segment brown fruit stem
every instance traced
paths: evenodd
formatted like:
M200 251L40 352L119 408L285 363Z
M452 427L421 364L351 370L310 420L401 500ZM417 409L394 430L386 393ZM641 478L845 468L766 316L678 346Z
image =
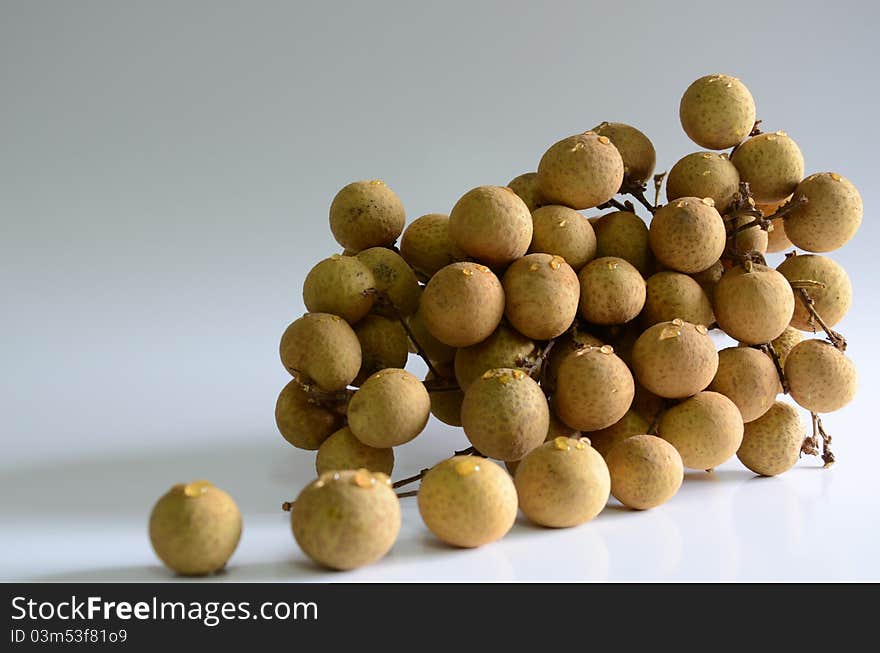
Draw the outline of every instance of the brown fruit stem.
M821 457L824 463L824 468L828 468L832 466L836 460L834 455L830 448L832 438L824 429L819 415L811 411L812 425L812 435L805 438L801 448L801 452L807 455L820 456L820 437L821 439Z
M790 390L788 382L784 374L783 368L778 354L772 344L772 342L763 345L759 345L760 349L770 356L776 369L779 380L785 394L788 394Z
M292 509L294 501L292 500L290 501L286 501L282 503L282 510L286 512L290 512Z
M423 360L431 373L438 379L442 376L433 365L424 349L417 340L414 335L403 314L386 293L377 289L369 289L364 293L369 294L374 294L378 303L392 312L403 328L416 349L418 354Z
M396 489L413 483L422 479L427 472L430 471L430 468L424 468L418 473L414 475L397 481L392 484L392 488ZM453 455L457 456L462 455L474 455L486 458L476 450L475 447L472 446L459 451L454 451Z
M615 199L611 198L606 202L597 206L596 209L603 210L609 208L614 208L620 211L627 212L633 212L633 207L630 203L629 205L622 203Z
M841 352L845 352L847 347L846 339L839 333L830 328L815 308L815 303L806 288L801 285L795 286L795 281L792 285L798 298L803 304L811 316L811 321L819 325L824 331L829 341Z
M653 202L655 209L659 209L660 207L659 199L662 186L664 180L667 175L667 171L665 171L654 175L653 179L655 195L654 196L654 202Z
M334 411L341 415L346 416L348 404L356 389L350 388L334 392L330 392L324 391L314 385L302 381L297 374L294 378L294 380L301 390L307 394L308 401L323 408Z
M413 491L408 491L400 493L396 493L398 498L402 498L413 497L418 495L418 490L411 490Z
M457 383L450 379L440 378L435 379L429 379L424 381L423 383L426 389L429 393L438 392L458 391L462 389L460 387Z
M647 198L645 194L647 188L647 184L640 184L633 181L625 176L621 188L621 192L625 193L633 197L653 215L658 209L656 203L651 203ZM656 180L655 187L656 189Z

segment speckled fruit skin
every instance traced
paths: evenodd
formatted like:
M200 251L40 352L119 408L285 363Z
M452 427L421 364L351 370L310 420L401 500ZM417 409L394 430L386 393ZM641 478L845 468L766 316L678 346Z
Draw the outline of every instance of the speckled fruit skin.
M455 456L436 465L422 479L418 494L418 507L424 523L440 540L457 547L470 548L481 546L502 538L512 528L517 512L517 496L514 484L508 473L496 464L486 459L473 456Z
M549 426L549 409L546 398L538 384L521 370L502 368L487 371L466 389L461 411L462 426L469 441L481 454L503 461L518 460L543 442Z
M448 225L450 216L443 214L426 214L413 221L404 231L401 239L400 248L401 256L411 267L425 278L429 278L446 265L464 260L467 256L450 239Z
M775 270L764 265L749 263L728 269L715 287L713 306L717 322L724 332L734 339L747 344L760 344L769 342L778 337L789 324L794 312L794 294L786 278Z
M365 445L356 438L348 427L344 427L334 433L326 440L322 444L318 450L315 463L318 476L329 471L367 469L374 472L381 472L390 476L393 470L394 462L394 453L392 448L376 448Z
M538 166L538 190L547 203L560 204L578 210L595 207L605 202L616 194L623 180L624 164L620 154L609 138L591 131L566 138L556 143L545 152Z
M646 433L650 427L649 421L635 410L629 409L621 419L614 424L604 429L587 433L592 447L605 458L612 448L621 441L632 436Z
M590 446L587 440L559 437L536 448L523 458L517 467L514 481L518 496L519 507L530 520L539 525L556 528L573 527L589 521L599 514L607 503L610 491L610 476L604 460L600 454Z
M296 541L305 554L318 564L336 570L349 570L375 562L387 554L397 539L401 523L401 514L399 501L386 475L365 470L342 470L327 472L304 488L293 504L291 512L291 528Z
M705 270L697 273L693 273L689 275L702 287L711 303L714 299L714 291L724 272L724 266L720 260Z
M407 361L409 353L408 347L409 341L406 332L399 321L377 315L368 315L357 323L354 328L361 347L362 357L362 364L359 372L353 383L358 386L374 373L387 368L403 368Z
M593 129L598 135L608 137L620 154L624 165L624 175L632 181L639 184L647 182L652 176L656 162L656 151L649 138L642 132L636 128L624 123L606 122L601 123Z
M789 282L800 280L812 280L821 283L825 287L813 287L806 290L813 301L815 309L829 327L836 325L847 314L852 302L852 286L845 269L833 260L823 255L791 255L776 268ZM801 296L797 293L791 326L801 330L813 332L822 330L820 326L812 320Z
M683 481L683 465L681 457L675 447L661 438L645 434L637 434L618 443L607 453L606 460L611 478L611 494L624 505L630 508L641 510L651 509L665 503L675 495L680 488Z
M500 322L504 312L505 298L502 284L492 271L483 265L467 262L450 264L434 275L423 291L419 312L426 327L437 340L452 347L464 347L478 343L490 336Z
M446 390L429 391L431 403L431 414L447 425L458 427L462 426L461 415L461 408L464 397L464 391L460 389ZM452 386L454 384L454 374L451 368L440 371ZM436 378L432 373L428 371L425 381L432 381Z
M547 433L544 440L545 443L559 437L570 438L580 437L580 432L566 425L554 415L551 410ZM514 461L504 461L504 464L511 476L515 476L520 460Z
M759 475L772 476L780 474L792 468L798 460L805 435L804 428L797 410L789 404L777 400L767 412L758 419L746 424L742 443L737 453L739 460L749 469Z
M548 340L561 334L569 328L577 314L580 290L578 276L561 256L539 253L525 255L512 263L505 272L502 281L505 297L505 315L515 329L527 337L539 340Z
M811 339L801 342L791 349L784 364L784 374L789 384L791 397L802 407L818 413L833 412L847 405L853 398L857 390L858 383L856 367L849 358L826 341Z
M714 74L699 78L690 85L681 99L679 113L682 126L689 138L702 147L714 150L721 150L735 146L747 138L755 123L756 111L754 100L747 87L737 78L721 74Z
M773 348L780 362L783 367L789 353L793 347L804 340L804 335L799 331L792 327L786 327L782 334L771 342ZM739 346L746 346L742 342Z
M465 193L457 202L450 213L449 232L452 241L467 254L490 266L504 265L524 255L528 249L532 236L532 219L528 207L510 188L495 186L480 186Z
M501 323L494 333L482 342L466 347L459 348L455 354L455 377L460 387L466 391L472 382L488 370L498 368L517 368L534 362L538 354L538 348L535 342L520 333L505 323Z
M646 285L644 279L636 268L623 259L615 257L602 257L593 260L582 269L578 275L580 290L579 313L586 320L594 324L608 325L623 324L632 320L638 316L644 306L646 297Z
M631 405L634 394L634 381L629 369L609 346L595 347L588 346L573 352L564 358L559 368L556 392L553 398L553 406L558 417L568 426L583 431L595 431L610 426L622 418Z
M375 246L387 246L393 244L402 231L405 223L405 212L399 197L380 179L354 182L342 188L333 199L329 213L330 227L336 241L346 249L356 252Z
M532 212L533 234L529 251L535 253L544 253L561 256L576 272L595 257L597 244L595 233L590 221L573 209L559 205L549 205L540 207Z
M559 370L562 363L571 353L585 346L593 346L600 347L606 343L588 333L578 330L576 334L568 333L559 337L552 348L547 363L542 386L552 394L555 394Z
M785 133L780 131L772 133L763 133L750 138L737 147L730 159L739 172L742 181L748 182L752 196L757 203L766 204L780 201L792 194L804 176L804 158L796 142Z
M606 257L611 256L624 259L636 268L643 276L647 276L654 267L654 261L649 244L648 227L641 218L630 212L616 211L599 217L593 225L596 238L596 250L595 257Z
M415 339L421 346L431 361L436 364L442 366L450 364L454 360L456 353L456 348L446 344L434 337L428 329L423 318L421 311L417 311L416 313L408 318L407 323ZM411 341L409 351L412 353L417 353L417 349Z
M301 374L304 381L316 383L324 391L331 392L343 389L354 380L361 366L362 358L360 346L357 336L349 324L338 316L322 313L309 313L290 324L282 335L280 346L280 358L285 368L293 374Z
M694 324L711 325L714 321L714 315L709 298L697 281L687 275L671 271L661 271L649 277L646 283L646 300L641 316L641 324L646 328L658 323L669 321L678 318Z
M430 397L422 382L407 371L400 369L385 369L370 376L351 398L348 408L348 421L353 434L363 443L376 448L392 447L411 441L424 429L430 414Z
M696 152L687 155L678 161L670 170L666 180L666 195L668 202L683 197L708 197L714 200L716 209L721 213L727 209L739 189L740 175L737 169L726 156L713 152Z
M722 255L726 242L726 233L724 223L710 198L685 197L677 199L665 205L655 213L649 228L649 241L651 249L658 261L668 268L685 273L696 273L711 267Z
M767 251L769 240L768 232L758 226L754 226L749 228L738 231L734 237L728 241L725 252L741 254L753 252L763 254ZM740 216L727 223L728 230L732 234L733 230L744 226L754 221L753 216Z
M826 172L810 175L799 184L793 194L793 201L798 202L804 197L807 201L795 207L785 218L785 231L791 242L801 249L812 252L828 252L839 248L851 239L861 224L863 213L863 202L858 190L849 180L835 173Z
M375 287L375 280L371 271L364 263L354 257L334 255L315 265L307 275L303 287L303 299L308 311L314 313L328 313L340 316L351 324L355 323L366 315L373 306L376 296L367 292Z
M165 565L179 574L187 576L203 576L217 571L223 568L236 549L240 539L242 528L241 514L234 500L225 492L206 481L196 481L192 483L175 485L154 504L149 520L149 533L152 546L156 554Z
M744 422L750 422L762 416L773 404L777 395L783 392L775 366L769 356L759 350L741 347L731 347L719 351L719 365L715 376L707 389L725 395L734 402L741 413Z
M325 409L309 401L308 395L299 386L296 380L292 380L283 388L276 401L275 414L276 423L280 433L289 443L298 448L308 450L316 450L335 431L341 426L342 417L333 412Z
M398 254L392 250L384 247L375 247L364 250L355 256L371 271L374 281L374 287L379 291L384 293L393 305L397 312L407 315L414 313L418 308L421 291L417 277L407 262ZM376 302L374 310L379 313L391 316L395 316L395 310L386 307L380 302Z
M542 206L543 202L537 187L537 172L529 172L519 175L511 180L507 185L526 205L530 212L534 212L538 208Z
M718 355L714 344L705 327L677 320L657 324L649 328L637 339L632 352L633 371L640 384L652 393L665 398L682 398L694 395L708 386L717 371Z
M704 391L670 408L660 416L658 431L659 435L674 446L681 456L684 466L694 469L710 470L725 462L735 454L742 441L744 427L740 411L732 401L720 393Z

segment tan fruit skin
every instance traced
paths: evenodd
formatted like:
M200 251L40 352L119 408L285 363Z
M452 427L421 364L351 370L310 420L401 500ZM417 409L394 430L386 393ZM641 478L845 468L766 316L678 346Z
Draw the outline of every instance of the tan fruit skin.
M603 257L595 259L584 267L578 275L580 294L578 311L583 318L591 323L605 325L624 324L636 318L644 307L646 296L646 287L644 279L636 268L623 259L615 257Z
M646 328L658 323L669 321L678 318L694 324L711 325L715 320L710 300L699 283L687 275L671 271L661 271L649 277L646 283L646 300L641 316L641 324Z
M314 313L328 313L340 316L352 325L364 317L374 305L376 296L367 292L375 287L375 280L370 269L355 257L335 255L320 262L308 273L303 285L303 298L308 311Z
M712 266L703 271L689 275L701 286L709 299L711 304L714 300L714 291L717 284L723 275L724 271L724 267L720 260L715 262Z
M858 382L856 367L850 359L827 342L819 340L811 339L797 344L789 353L784 365L784 374L789 384L791 397L804 408L819 413L833 412L847 405L853 398L857 390Z
M755 201L761 204L769 204L780 201L792 194L804 176L804 158L796 142L783 132L760 134L750 138L737 147L730 160L739 171L741 179L750 184L750 191Z
M660 438L651 435L637 434L615 445L609 452L606 457L611 479L611 494L627 507L640 510L650 509L665 503L677 493L683 481L683 465L681 457L675 447Z
M446 390L429 391L431 403L431 414L445 424L461 428L461 407L464 397L464 392L460 389ZM454 384L455 378L452 366L445 366L438 370L444 379L451 384ZM430 370L426 375L425 381L432 381L437 378Z
M684 466L694 469L711 470L735 455L742 441L744 426L739 410L731 400L716 392L704 391L667 410L660 418L658 432L660 437L669 442L676 448L681 456Z
M574 271L578 271L596 256L597 242L593 227L588 219L576 211L567 207L558 205L547 205L532 211L533 233L529 251L533 253L543 253L562 256Z
M756 114L754 99L745 85L736 78L721 74L716 74L703 77L693 82L685 92L681 100L679 113L682 126L687 135L700 146L714 150L721 150L735 146L747 138L754 125Z
M500 539L509 531L515 520L517 512L517 496L514 484L509 475L495 463L483 458L466 456L456 456L438 464L429 471L422 480L418 494L418 507L423 520L428 529L441 540L451 545L466 548L478 547Z
M723 220L709 198L682 197L665 205L655 213L649 228L649 241L651 249L657 260L669 269L690 274L700 272L712 266L723 254L726 243L726 233Z
M509 266L501 280L505 295L505 315L515 329L527 337L539 340L547 340L559 336L569 328L577 313L580 290L578 276L562 257L543 253L534 253L522 257Z
M356 256L372 273L374 281L374 286L377 290L385 293L397 312L407 315L411 315L417 310L421 291L416 275L407 262L398 254L392 250L382 247L375 247L360 252ZM396 311L377 303L375 307L376 312L394 317Z
M666 179L666 197L669 202L682 197L709 197L714 200L716 209L720 212L726 211L739 188L740 176L738 171L728 158L713 152L697 152L685 156L671 168Z
M793 248L793 245L787 236L785 229L784 218L776 218L771 220L772 229L767 232L768 243L766 248L768 253L778 253ZM771 215L771 213L764 215Z
M539 192L547 203L564 205L577 210L592 208L607 201L618 191L623 180L624 166L621 156L608 137L600 136L594 132L586 132L563 139L551 146L542 157L537 170Z
M280 347L280 356L282 363L291 374L301 374L304 381L316 383L323 391L331 392L343 389L353 381L361 367L362 359L360 344L355 333L347 322L338 316L320 313L308 313L288 326L281 338Z
M578 331L576 339L570 334L565 334L556 341L547 361L546 375L543 383L543 387L550 391L551 394L555 394L557 383L559 369L563 361L572 353L585 346L592 346L601 347L604 343L597 338L589 334Z
M586 347L572 353L563 359L559 369L556 392L554 396L554 408L557 415L569 427L583 431L594 431L610 426L622 418L631 405L634 394L634 381L628 367L619 357L612 353L610 347Z
M543 442L549 442L558 437L574 438L579 436L580 432L569 427L563 423L551 412L549 422L547 434ZM520 461L516 460L513 461L504 461L504 464L509 473L514 476Z
M469 191L459 199L450 213L449 234L456 246L469 255L490 266L504 265L524 255L527 251L532 238L532 219L528 207L510 188L495 186L480 186Z
M348 408L348 421L353 434L366 445L378 448L386 448L400 445L410 441L422 432L430 416L430 396L420 380L405 370L399 369L385 369L370 376L351 398Z
M782 392L777 371L770 357L764 353L755 349L738 347L731 347L719 351L719 364L717 372L707 389L724 395L734 402L742 415L743 421L747 423L759 418L774 405L776 396Z
M754 263L749 269L739 266L728 269L716 286L713 305L718 325L732 338L748 344L760 344L772 341L780 335L790 323L794 310L794 294L787 280L774 269Z
M440 341L431 334L426 325L421 311L418 311L407 320L407 322L415 339L421 346L431 361L439 366L444 366L452 363L456 355L456 348L446 344ZM409 352L413 353L417 353L415 346L410 342Z
M656 152L654 146L645 134L636 128L626 124L605 121L593 129L598 135L608 137L621 155L624 166L624 174L632 181L638 183L645 183L651 178L656 164Z
M823 287L808 288L809 297L814 301L815 309L829 327L835 326L849 310L852 302L852 285L844 268L831 259L824 256L807 254L790 256L778 266L777 270L790 281L803 280L811 280L819 282ZM791 321L791 326L804 331L814 332L823 330L812 318L801 296L797 292L794 311Z
M535 342L520 333L505 323L501 323L491 336L479 343L456 350L454 366L456 379L460 387L465 390L487 370L498 368L514 368L534 362L538 353L538 348Z
M519 175L511 180L507 185L526 205L531 213L542 206L543 202L537 187L537 172L529 172Z
M745 425L743 440L737 453L739 460L749 469L759 475L772 476L780 474L792 468L798 460L805 435L804 428L797 410L789 404L777 400L767 412L758 419Z
M294 537L304 553L317 563L332 569L349 570L377 561L390 551L400 531L401 517L399 501L386 476L365 471L342 470L324 474L305 488L293 504L291 512L291 526ZM355 479L360 479L366 487L361 487Z
M225 492L204 481L198 481L186 485L177 484L155 504L149 519L149 536L154 550L164 564L181 575L198 576L209 574L222 569L237 547L242 529L241 514L233 499Z
M707 387L716 373L718 365L718 356L715 346L704 327L684 322L679 325L674 322L657 323L645 331L637 340L633 348L632 357L633 372L641 385L651 392L661 397L674 399L692 396Z
M379 449L365 445L356 438L347 426L335 432L323 443L318 450L315 463L318 476L329 471L367 469L374 472L381 472L390 476L393 470L394 462L394 456L393 449L387 448Z
M794 208L785 218L785 230L790 241L803 250L820 253L837 249L850 240L861 224L863 213L863 201L856 187L847 179L835 173L826 172L810 175L799 184L793 195L793 202L805 197L807 202Z
M308 395L300 388L296 380L292 380L282 390L276 402L275 415L276 423L280 433L289 443L298 448L308 450L316 450L334 432L341 426L342 417L309 401Z
M612 256L624 259L632 265L644 276L648 276L653 269L655 264L649 245L648 227L644 221L633 213L622 211L616 211L598 217L593 224L597 244L595 257L603 257Z
M355 325L354 329L360 343L362 355L362 363L361 368L353 384L359 386L370 376L376 372L388 368L403 368L408 360L409 350L409 341L405 330L398 321L377 315L368 315Z
M402 231L405 223L405 211L399 198L382 180L365 180L351 183L340 190L332 201L329 214L330 226L334 237L340 245L356 253L370 247L392 245Z
M446 265L464 260L467 256L451 241L448 228L449 216L444 214L427 214L414 220L404 231L401 239L400 250L402 258L416 271L424 277L429 278Z
M606 459L609 452L619 442L633 436L646 433L650 429L650 424L647 419L631 408L618 422L604 429L587 433L592 447Z
M762 254L766 253L769 241L768 232L757 226L754 226L738 232L734 238L729 241L726 248L726 252L742 254L752 252L756 252ZM742 227L754 221L753 216L740 216L729 223L730 230Z

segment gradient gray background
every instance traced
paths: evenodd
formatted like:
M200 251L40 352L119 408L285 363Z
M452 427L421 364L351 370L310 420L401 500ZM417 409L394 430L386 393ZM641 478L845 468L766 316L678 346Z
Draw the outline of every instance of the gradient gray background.
M750 87L767 130L785 129L804 150L808 172L838 170L860 187L867 212L857 238L832 256L845 265L853 280L857 305L842 325L862 373L862 393L856 403L829 421L841 460L869 457L875 429L867 414L875 394L877 204L877 4L864 2L593 3L589 2L300 3L288 2L8 2L0 3L0 277L3 298L0 487L4 523L62 536L85 524L130 521L141 529L150 503L174 481L206 475L234 493L246 511L267 512L306 481L312 456L288 448L275 431L272 406L287 376L277 360L277 341L284 326L302 312L300 285L309 267L338 248L329 234L326 210L337 188L354 179L381 177L401 196L410 219L429 212L447 212L464 191L479 184L501 184L534 167L548 144L607 119L633 123L653 138L661 171L697 147L686 139L677 119L678 99L692 79L715 71L737 75ZM437 425L399 455L400 471L416 470L465 440ZM20 550L33 544L8 532L4 546ZM147 546L139 530L135 546Z

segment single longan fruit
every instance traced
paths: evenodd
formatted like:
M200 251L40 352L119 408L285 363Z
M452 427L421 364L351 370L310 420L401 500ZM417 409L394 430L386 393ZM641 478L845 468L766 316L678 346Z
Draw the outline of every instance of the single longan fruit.
M592 130L599 135L607 137L618 151L623 161L625 177L635 183L642 184L651 179L656 163L656 151L650 139L642 132L636 128L624 123L606 122L601 123Z
M728 397L716 392L704 391L668 409L660 418L658 430L660 437L672 444L680 454L684 466L694 469L711 470L735 455L742 441L744 427L739 409Z
M767 233L768 241L766 251L770 253L778 253L792 248L793 246L786 233L785 228L784 218L775 218L771 220L771 226Z
M711 302L714 302L714 291L717 284L723 275L724 271L724 266L720 260L705 270L697 273L693 273L689 275L699 284L704 291Z
M611 449L619 442L635 435L647 433L650 427L650 421L631 408L618 422L604 429L588 433L587 435L593 448L606 458Z
M639 383L652 393L665 398L682 398L691 396L706 388L712 380L718 368L718 355L714 344L705 326L692 324L679 319L668 322L661 322L649 328L637 339L632 352L632 365L635 376Z
M241 514L234 500L225 492L206 481L202 480L184 484L176 484L154 504L149 520L149 533L152 546L156 554L165 565L179 574L187 576L201 576L213 573L223 568L236 549L240 539L242 528Z
M467 438L481 454L500 460L518 460L543 442L548 429L549 419L549 409L546 398L538 384L522 370L501 368L487 371L467 388L461 410L461 420Z
M362 354L362 362L360 370L354 381L354 385L360 385L372 374L386 368L403 368L407 361L409 353L408 347L409 341L406 332L399 321L377 315L368 315L353 327L360 343Z
M699 78L690 85L681 99L679 112L682 126L689 138L700 146L713 150L727 149L740 143L748 137L754 126L756 115L754 99L746 86L737 78L722 74L714 74Z
M414 314L407 319L407 324L415 340L422 348L429 359L434 363L438 365L443 366L450 364L454 360L456 353L456 348L446 344L434 337L428 329L423 318L421 310ZM412 353L418 353L418 350L411 341L409 351Z
M376 448L388 448L409 442L417 436L426 426L430 413L430 397L425 387L419 379L403 369L385 369L370 376L351 398L348 408L348 420L352 433L363 443Z
M814 303L815 310L829 327L836 325L847 313L852 303L852 286L845 269L833 260L824 256L808 254L788 256L776 269L790 282L809 280L820 282L824 287L809 287L807 293ZM791 325L800 330L814 332L821 329L807 309L804 301L799 292L795 291L796 300Z
M419 312L426 327L437 340L452 347L465 347L485 340L497 327L504 313L505 297L501 282L489 268L476 263L462 262L449 265L434 275L423 291Z
M292 380L282 390L277 399L275 410L276 423L280 433L289 443L298 448L308 450L316 450L334 432L341 427L342 417L336 413L311 402L308 395L300 386L297 380Z
M624 165L621 155L608 137L589 131L563 139L551 146L542 157L537 170L539 194L547 203L564 205L577 210L595 207L609 200L617 193L623 181Z
M683 197L708 197L714 200L716 209L720 212L727 210L739 189L740 175L737 169L725 155L713 152L695 152L680 159L670 170L666 179L666 195L668 202Z
M494 333L482 342L466 347L459 348L455 354L455 377L460 387L465 390L486 371L498 368L515 368L526 367L534 363L539 352L536 343L505 323L501 323Z
M793 194L792 201L798 204L784 218L786 234L792 243L801 249L812 252L828 252L839 248L851 239L861 224L863 213L863 202L858 190L849 180L836 173L826 172L810 175L799 184Z
M461 409L464 397L464 390L460 389L429 390L431 405L431 413L442 422L448 425L458 427L462 426ZM452 369L444 369L440 372L445 375L441 378L446 380L453 386L455 379ZM426 381L432 381L437 379L434 374L429 371L426 376Z
M661 271L649 277L646 283L646 300L641 316L641 323L646 328L658 323L670 321L677 318L695 324L709 325L716 321L709 298L699 283L689 276L681 273L670 271Z
M533 212L544 204L538 191L537 182L537 172L529 172L520 175L511 180L507 185L526 205L530 212Z
M457 547L470 548L481 546L502 538L514 524L517 512L517 495L513 480L502 468L487 459L475 456L456 456L439 463L426 473L421 482L417 497L420 514L426 526L440 540Z
M748 469L760 475L771 476L781 474L794 466L799 458L805 435L803 425L796 409L789 404L777 400L766 413L759 418L745 425L742 443L736 455Z
M651 509L664 503L674 496L682 485L684 476L682 459L675 447L668 442L658 437L645 434L636 434L616 444L605 456L611 478L611 494L624 505L630 508L641 510Z
M295 540L306 555L318 564L336 570L349 570L375 562L388 553L397 538L401 523L400 503L386 474L361 470L337 470L325 472L301 491L291 508L291 526Z
M367 469L374 472L381 472L391 476L394 463L394 453L392 448L375 448L364 444L354 436L349 427L345 427L333 433L318 449L315 463L318 476L329 471Z
M527 337L539 340L548 340L561 334L569 328L577 314L580 291L578 276L561 256L539 253L526 255L512 263L505 272L502 281L505 297L505 315L515 329Z
M384 306L381 302L377 302L374 309L377 313L394 316L396 312L405 315L413 314L418 308L421 291L417 277L407 262L398 254L392 250L384 247L374 247L362 251L355 256L372 272L374 283L374 288L383 293L393 306L396 311Z
M553 400L555 413L568 426L583 431L596 431L610 426L622 418L630 407L634 394L634 381L629 369L623 361L613 353L613 348L607 345L600 347L588 346L574 351L563 360L559 368L556 391Z
M848 404L853 398L856 392L858 383L855 365L848 357L826 341L809 339L798 344L790 350L784 365L784 373L789 385L791 397L803 408L818 413L824 413L836 411Z
M567 426L562 422L550 411L550 416L547 433L544 440L545 444L559 437L568 438L575 438L580 436L580 432ZM515 476L520 460L514 461L504 461L504 464L511 476Z
M719 360L718 370L707 389L724 395L733 401L741 413L744 422L750 422L762 416L773 404L782 389L775 366L769 356L755 349L740 347L729 347L718 352Z
M412 268L425 277L429 278L442 268L452 263L461 261L466 258L466 254L453 243L449 235L449 216L444 214L426 214L413 221L404 231L401 239L400 248L401 256Z
M794 294L786 278L774 269L755 263L748 262L727 270L715 288L713 305L717 322L723 331L736 340L749 344L760 344L769 342L778 337L790 323L794 310Z
M576 271L580 270L583 266L595 257L597 244L595 233L590 221L573 209L559 205L547 205L532 212L533 234L529 252L544 253L561 256Z
M658 261L668 268L685 273L695 273L703 271L713 265L723 254L726 242L726 232L723 220L714 206L714 201L709 198L700 199L693 197L686 197L677 199L665 205L655 213L649 228L649 241L651 249Z
M402 231L405 223L405 212L399 197L381 180L375 180L353 182L342 188L334 198L331 204L329 215L331 230L336 241L345 248L355 253L371 247L392 245Z
M624 211L617 211L600 216L593 225L596 238L595 257L606 257L611 256L623 259L632 265L644 276L648 276L654 265L653 256L650 249L648 227L642 219L633 213Z
M527 517L536 524L548 527L560 528L577 526L590 520L600 513L607 503L610 491L610 476L604 460L598 452L591 447L588 440L558 437L533 450L522 459L517 467L514 480L520 508Z
M555 395L559 369L563 361L573 352L587 346L602 347L605 343L595 336L578 330L574 333L567 333L556 340L545 363L546 369L542 383L543 387L550 393Z
M593 260L582 269L578 275L580 291L579 313L587 321L595 324L608 325L623 324L632 320L638 316L644 306L646 298L646 284L638 270L625 260L615 257L602 257Z
M351 324L355 323L366 315L373 306L376 297L372 292L376 286L374 276L368 267L356 257L333 255L314 266L306 277L303 288L303 298L308 311L314 313L328 313L340 316Z
M292 374L301 376L302 380L307 383L314 382L321 390L332 392L343 389L353 381L361 367L362 359L360 344L354 331L348 323L339 316L323 313L308 313L289 325L282 336L280 344L280 357L285 368Z
M772 133L764 133L751 137L736 148L731 157L731 161L738 171L742 181L748 182L751 194L757 203L766 204L780 201L792 194L804 176L804 159L798 144L784 132L779 131Z
M769 241L769 233L757 225L738 231L728 240L725 252L731 254L757 253L762 254L766 253ZM754 218L750 216L739 216L728 222L727 227L731 236L734 230L753 222Z
M524 255L527 251L532 238L532 219L528 207L510 188L495 186L480 186L469 191L459 199L450 213L449 232L452 241L467 254L488 265L497 266L506 264Z

